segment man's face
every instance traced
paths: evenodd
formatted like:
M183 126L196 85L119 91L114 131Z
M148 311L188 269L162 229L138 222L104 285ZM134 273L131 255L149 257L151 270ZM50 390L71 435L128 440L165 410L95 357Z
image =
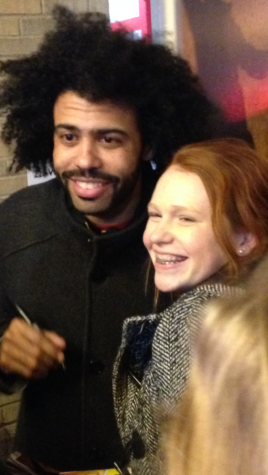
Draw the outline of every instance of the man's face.
M58 97L54 107L54 149L53 156L54 168L56 173L68 190L74 206L96 224L113 224L130 219L133 214L139 199L141 180L141 174L142 150L141 139L135 116L131 109L119 106L107 101L98 103L90 102L74 92L68 91Z

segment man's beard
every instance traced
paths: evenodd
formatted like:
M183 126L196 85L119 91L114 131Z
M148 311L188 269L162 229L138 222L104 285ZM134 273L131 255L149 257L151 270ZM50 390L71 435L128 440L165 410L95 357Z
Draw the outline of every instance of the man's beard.
M102 219L105 218L110 219L115 217L122 212L132 198L134 193L135 187L137 186L141 176L142 165L141 162L133 172L122 180L117 175L109 174L95 168L87 169L72 170L63 172L60 176L59 172L55 172L56 176L62 183L69 195L72 201L73 202L73 200L68 187L68 183L71 178L75 177L99 179L109 183L113 186L113 194L109 203L102 209L94 210L87 212L81 210L73 203L73 205L80 211L86 215L90 215L98 217ZM86 202L94 202L95 198L80 198L80 199Z

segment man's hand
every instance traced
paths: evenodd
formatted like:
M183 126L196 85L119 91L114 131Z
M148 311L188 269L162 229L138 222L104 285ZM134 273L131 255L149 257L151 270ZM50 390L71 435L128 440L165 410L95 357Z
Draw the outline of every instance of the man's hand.
M0 346L0 367L3 371L15 373L25 378L32 378L36 379L41 378L47 375L48 371L59 364L64 362L64 352L66 345L65 340L54 332L41 330L35 328L19 318L15 318L11 321L10 325L4 334Z

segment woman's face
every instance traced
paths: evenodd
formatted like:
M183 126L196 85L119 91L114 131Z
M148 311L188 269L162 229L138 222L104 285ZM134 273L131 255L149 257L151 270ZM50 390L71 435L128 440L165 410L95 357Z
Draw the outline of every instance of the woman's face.
M155 284L158 289L164 292L190 289L204 281L217 272L227 261L226 255L217 243L212 226L212 210L208 196L202 181L195 173L188 172L178 166L172 166L160 177L148 207L149 217L143 239L155 269Z

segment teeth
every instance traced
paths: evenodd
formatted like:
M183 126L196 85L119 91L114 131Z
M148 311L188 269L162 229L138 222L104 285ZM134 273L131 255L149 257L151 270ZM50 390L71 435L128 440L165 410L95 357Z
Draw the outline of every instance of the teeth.
M91 182L77 181L77 184L83 189L93 189L98 188L104 185L100 182Z
M161 264L169 264L178 262L182 262L182 261L186 260L186 257L182 256L177 256L165 258L161 258L158 256L157 255L156 260L157 262Z

